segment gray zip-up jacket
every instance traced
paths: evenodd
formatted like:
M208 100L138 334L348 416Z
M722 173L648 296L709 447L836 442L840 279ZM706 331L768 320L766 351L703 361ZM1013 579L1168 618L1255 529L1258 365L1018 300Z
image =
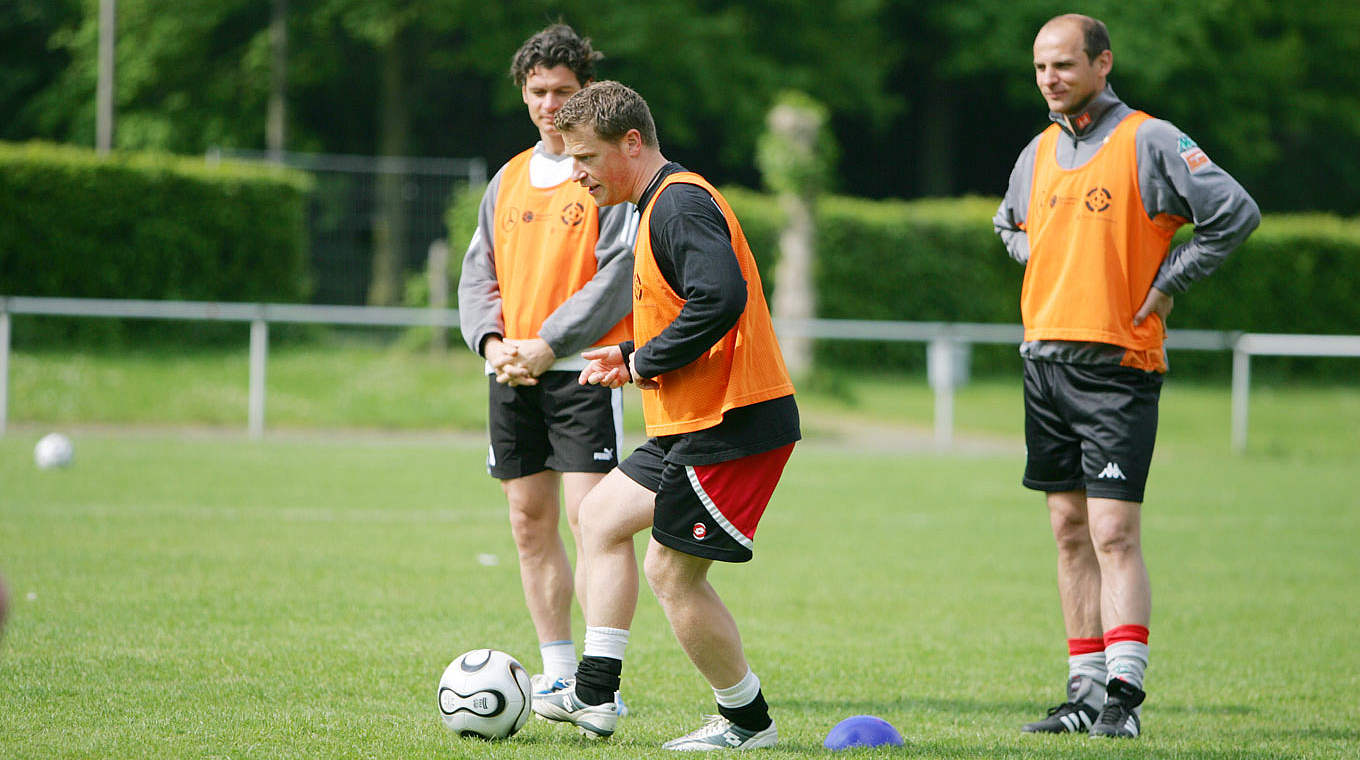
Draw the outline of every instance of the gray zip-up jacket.
M550 370L570 370L585 367L578 353L592 346L631 310L632 249L637 227L635 208L631 203L599 208L600 229L595 251L597 270L593 278L561 304L542 324L538 337L545 340L558 358ZM481 355L487 337L504 335L502 304L492 245L499 186L505 167L501 166L486 189L479 207L477 228L465 254L458 287L458 307L462 335L469 348ZM547 154L541 142L535 148L534 161L546 161L545 165L572 161L569 157Z
M1140 125L1135 139L1140 193L1149 219L1165 214L1187 218L1195 227L1192 239L1169 252L1152 285L1173 296L1185 292L1192 283L1209 275L1259 225L1260 213L1256 203L1233 177L1206 157L1193 141L1168 121L1153 118ZM1083 114L1073 117L1050 112L1050 119L1061 127L1064 134L1057 140L1057 163L1066 170L1082 166L1092 158L1121 121L1134 111L1108 86L1094 97ZM1010 176L1008 188L992 222L1013 259L1024 265L1029 259L1029 238L1021 226L1027 218L1039 136L1035 137L1021 153ZM1021 354L1027 358L1087 364L1119 364L1126 350L1106 344L1063 341L1034 341L1021 344Z

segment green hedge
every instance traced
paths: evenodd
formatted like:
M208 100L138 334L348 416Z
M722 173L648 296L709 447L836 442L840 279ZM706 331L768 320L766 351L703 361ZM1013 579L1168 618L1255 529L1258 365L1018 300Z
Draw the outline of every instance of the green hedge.
M818 316L828 318L1018 324L1022 267L1011 259L990 225L999 199L976 198L875 201L834 196L823 199L819 208L815 276ZM1288 333L1360 334L1360 221L1316 215L1267 215L1258 230L1211 276L1177 299L1170 321L1171 329L1206 329ZM723 188L753 248L768 293L774 287L782 214L773 196L741 188ZM925 346L910 344L823 341L817 346L817 362L824 367L919 369L924 366ZM1224 353L1176 352L1171 361L1177 370L1226 372L1230 365ZM979 372L1019 366L1012 346L975 347L974 367ZM1314 370L1324 364L1297 359L1293 364ZM1177 245L1190 237L1189 225L1178 234ZM466 203L452 219L468 216ZM465 237L452 247L460 252Z
M295 171L157 154L115 153L103 159L90 150L39 143L0 144L0 295L265 302L303 302L308 292L306 216L310 177ZM129 327L110 320L64 320L66 331L114 338ZM32 331L15 329L15 341L23 342ZM50 334L51 318L43 318L41 333Z
M1261 225L1238 251L1234 252L1214 275L1194 285L1187 294L1177 299L1170 327L1177 327L1283 333L1360 334L1360 220L1320 214L1266 215ZM1190 237L1188 226L1177 235L1176 245Z
M814 270L818 317L846 319L1019 323L1018 296L1023 269L1009 259L999 239L992 232L990 220L997 201L979 198L877 201L834 196L823 198L818 207L817 254ZM724 188L724 192L739 217L760 266L767 289L773 285L782 215L774 198L747 190ZM883 369L919 369L925 366L925 346L919 343L819 341L815 350L816 361L822 367L869 367ZM976 347L973 364L981 371L1017 363L1013 347Z
M998 199L978 198L878 201L831 196L819 208L816 278L818 316L829 318L1020 323L1018 300L1024 269L1010 259L990 224ZM1266 215L1259 229L1217 271L1177 299L1170 321L1171 329L1205 329L1287 333L1360 334L1360 220L1311 213L1307 215ZM818 346L817 359L822 366L920 368L925 364L922 345L825 342ZM725 190L744 226L764 272L772 270L777 255L780 214L773 198L747 190ZM1171 357L1176 370L1225 373L1229 366L1224 354L1181 351ZM1274 364L1337 377L1354 372L1355 367L1342 361L1271 360ZM979 347L975 351L975 367L981 371L1017 364L1013 347ZM1175 244L1188 240L1193 230L1188 225L1179 232Z

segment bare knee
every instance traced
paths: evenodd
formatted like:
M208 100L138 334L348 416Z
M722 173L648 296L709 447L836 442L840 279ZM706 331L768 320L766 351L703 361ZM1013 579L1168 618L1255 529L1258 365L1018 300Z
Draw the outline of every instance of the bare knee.
M556 539L560 510L555 491L547 492L537 489L507 487L508 514L513 538L521 551L536 551Z
M644 575L655 596L663 604L681 594L699 580L702 580L702 575L696 576L695 564L686 560L688 556L655 543L649 548L644 559Z
M581 499L577 517L582 543L589 555L627 551L631 556L633 550L633 535L651 527L654 511L654 493L633 481L616 469Z
M659 599L664 596L667 590L673 586L673 570L665 559L658 556L656 552L648 551L645 557L643 565L644 575L653 592Z
M1088 514L1084 497L1079 493L1073 494L1050 494L1048 500L1052 532L1060 552L1069 553L1088 550L1092 542Z
M577 510L576 521L576 528L584 536L600 537L612 533L609 504L603 497L588 493L581 501Z
M1117 503L1112 507L1103 506L1092 513L1090 532L1092 542L1098 554L1105 556L1122 556L1136 553L1141 551L1139 510L1138 505L1130 503Z
M513 509L510 514L511 531L518 550L521 555L529 555L543 553L557 536L555 521L549 522Z
M1091 540L1097 553L1103 556L1123 556L1139 552L1141 544L1136 526L1131 526L1124 523L1115 522L1103 523L1098 522L1092 525Z

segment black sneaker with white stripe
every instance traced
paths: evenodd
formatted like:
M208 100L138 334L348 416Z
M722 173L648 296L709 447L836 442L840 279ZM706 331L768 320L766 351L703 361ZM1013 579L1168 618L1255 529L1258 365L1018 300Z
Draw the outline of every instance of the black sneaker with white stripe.
M1146 697L1145 691L1114 677L1107 685L1107 694L1106 701L1090 731L1090 737L1136 738L1140 733L1140 725L1139 707Z
M1103 696L1103 689L1099 683L1090 677L1082 676L1072 676L1067 684L1068 701L1049 709L1045 718L1022 726L1022 731L1029 733L1083 733L1088 731L1095 721L1099 712L1093 703L1098 704Z

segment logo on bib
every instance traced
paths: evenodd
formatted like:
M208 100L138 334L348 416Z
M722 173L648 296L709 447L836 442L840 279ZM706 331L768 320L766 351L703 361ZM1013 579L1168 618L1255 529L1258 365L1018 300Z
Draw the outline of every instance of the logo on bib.
M563 209L561 217L563 223L568 226L576 226L582 223L586 215L585 208L581 202L573 202L566 205Z
M1102 187L1091 188L1086 194L1085 199L1085 205L1088 210L1099 213L1105 211L1111 206L1112 196L1109 190Z

